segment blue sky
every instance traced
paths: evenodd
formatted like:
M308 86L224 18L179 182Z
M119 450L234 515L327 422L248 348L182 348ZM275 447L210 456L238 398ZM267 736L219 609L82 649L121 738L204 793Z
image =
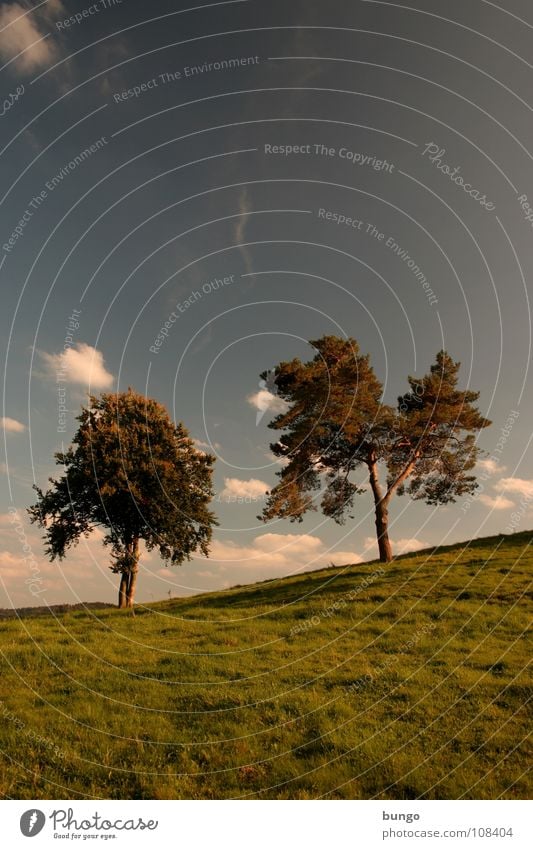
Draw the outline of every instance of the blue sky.
M480 467L484 486L475 499L436 509L397 498L391 511L391 534L398 551L465 539L532 524L530 318L532 170L527 3L513 3L513 14L492 4L426 3L423 10L371 2L242 2L205 4L47 2L39 4L0 3L1 125L0 271L5 369L3 395L4 437L0 606L116 598L115 580L97 533L59 564L46 562L38 531L25 520L34 481L42 487L54 469L52 456L75 432L75 419L88 391L134 388L161 400L199 443L217 453L215 509L220 520L209 560L199 559L178 569L165 569L154 554L143 556L138 600L198 592L376 556L370 495L358 499L356 519L341 528L316 512L301 524L257 522L265 489L274 483L278 467L268 448L273 435L266 426L277 404L260 383L259 374L285 358L310 356L307 340L329 333L353 336L371 357L390 404L406 387L406 375L425 373L441 346L462 362L463 385L481 391L480 408L494 423L479 439L491 458ZM29 578L38 576L39 595L31 594ZM155 342L173 312L176 319Z

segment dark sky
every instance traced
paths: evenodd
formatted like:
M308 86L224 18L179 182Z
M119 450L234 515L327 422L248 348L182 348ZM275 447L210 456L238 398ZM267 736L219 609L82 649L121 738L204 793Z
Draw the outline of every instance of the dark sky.
M316 513L299 525L257 523L263 490L276 480L267 423L276 405L259 383L259 373L282 359L312 354L306 341L330 333L355 337L372 359L389 403L406 388L407 374L424 374L442 346L462 363L462 382L481 392L480 407L495 423L479 440L491 459L482 466L483 489L473 502L435 509L397 499L391 532L398 549L470 538L506 529L518 509L523 529L532 523L533 465L528 447L531 433L530 291L533 193L531 51L533 19L527 2L429 2L399 5L382 2L292 2L247 0L227 3L0 3L1 117L1 262L5 438L0 603L34 604L20 575L29 570L7 512L14 505L23 521L34 481L42 486L53 469L52 453L70 440L85 392L133 386L165 403L197 440L215 449L218 528L211 560L163 571L155 556L144 558L140 599L231 585L320 565L375 556L370 497L359 499L356 520L340 528ZM36 529L26 526L27 539L40 569L46 602L114 597L114 580L99 542L81 545L60 568L46 563ZM175 322L156 340L173 312Z

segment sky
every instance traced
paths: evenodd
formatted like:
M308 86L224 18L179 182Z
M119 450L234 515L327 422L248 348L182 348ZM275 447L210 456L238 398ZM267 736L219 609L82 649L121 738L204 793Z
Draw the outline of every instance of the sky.
M275 435L267 426L280 402L260 380L261 372L295 356L311 359L309 341L326 334L354 337L373 362L388 404L407 389L406 376L424 374L442 347L461 363L461 385L480 392L479 407L494 422L478 439L486 454L478 469L481 485L477 495L437 509L399 497L391 505L391 535L396 553L533 526L532 402L530 364L533 197L530 73L531 10L525 0L425 3L251 0L211 3L51 0L0 4L0 184L0 270L4 366L0 587L0 607L116 599L116 581L98 530L59 562L47 562L39 530L28 524L26 509L56 469L52 455L68 445L87 394L133 387L165 404L175 420L183 422L200 449L216 454L214 508L219 518L209 559L199 557L179 568L166 568L155 553L143 552L137 600L146 602L279 577L323 565L361 562L377 555L370 493L358 498L355 518L342 526L312 512L300 523L256 520L280 467L268 448Z

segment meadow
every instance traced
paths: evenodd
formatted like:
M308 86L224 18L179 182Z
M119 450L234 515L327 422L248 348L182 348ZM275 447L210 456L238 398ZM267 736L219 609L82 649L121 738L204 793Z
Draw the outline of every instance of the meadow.
M106 608L0 621L1 676L0 715L0 792L3 798L27 799L128 798L396 799L527 798L531 791L528 781L531 680L528 676L528 594L533 531L482 539L399 557L389 564L369 563L327 569L197 596L137 606L134 613Z

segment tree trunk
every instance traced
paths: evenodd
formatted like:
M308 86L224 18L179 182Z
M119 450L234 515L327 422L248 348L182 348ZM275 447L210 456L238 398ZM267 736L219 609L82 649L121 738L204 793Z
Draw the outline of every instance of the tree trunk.
M376 503L375 508L375 520L380 562L386 563L391 562L393 558L391 545L388 533L388 508L383 499Z
M390 563L393 558L391 545L388 533L388 503L390 497L388 493L384 496L379 482L377 470L377 459L372 455L368 459L369 478L374 498L375 508L375 520L380 562Z
M136 564L133 568L129 576L129 581L127 595L127 602L126 606L129 608L133 608L134 604L134 598L137 579L138 573L138 565Z
M138 574L139 548L139 540L135 539L131 546L132 563L129 575L129 580L127 592L127 602L126 606L129 608L133 608L134 604L134 598Z
M126 551L123 560L123 566L124 570L121 574L118 601L118 606L120 609L127 608L133 608L135 591L138 573L139 549L139 541L136 537L131 543L125 544Z
M124 572L120 574L121 576L118 599L118 605L119 609L125 608L127 605L127 599L129 578L128 573Z

